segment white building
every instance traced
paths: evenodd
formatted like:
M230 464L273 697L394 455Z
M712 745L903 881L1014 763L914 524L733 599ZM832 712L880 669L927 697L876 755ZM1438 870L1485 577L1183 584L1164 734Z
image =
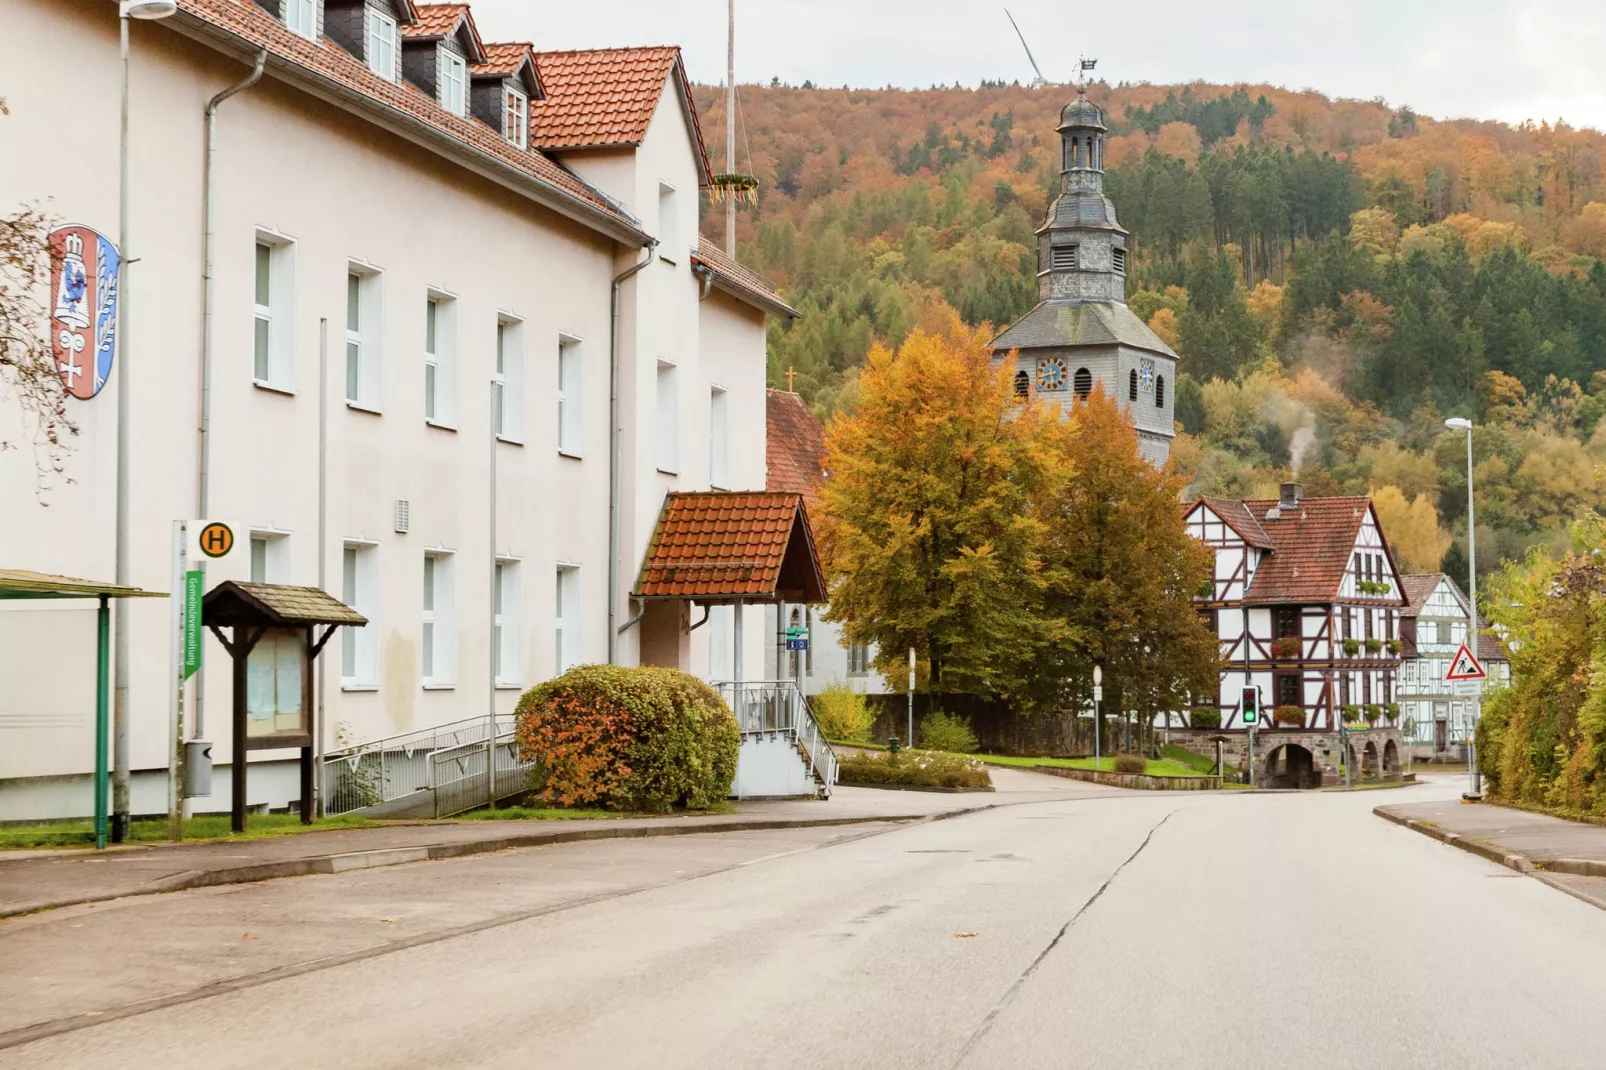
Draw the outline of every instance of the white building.
M129 583L168 590L171 521L202 516L233 524L243 548L208 569L208 586L230 577L326 587L370 619L321 658L321 748L511 710L523 689L580 662L637 663L659 612L629 597L668 491L764 489L765 317L794 314L768 284L698 238L698 195L710 172L679 51L671 47L537 55L528 45L483 43L466 6L402 0L181 0L175 17L131 24L128 249L119 363L99 397L70 405L80 429L63 480L39 495L27 450L0 454L0 564L110 580L115 570L117 391L129 388ZM118 232L118 6L108 0L14 0L0 36L0 214L30 203L115 239ZM0 610L0 820L90 812L94 611L68 602ZM135 814L165 811L170 644L168 605L158 600L130 604L128 713ZM230 683L221 646L207 638L205 687L189 686L187 727L228 755ZM299 793L289 766L267 751L251 782L252 804L284 805ZM692 630L674 651L682 668L707 671L709 635L737 642L729 619L722 631ZM740 632L747 664L758 667L769 639L756 612ZM27 439L17 407L0 399L0 438ZM227 771L222 768L207 810L227 804ZM207 167L209 100L215 109L214 155Z
M1404 612L1399 697L1404 722L1412 728L1407 740L1415 756L1423 759L1459 760L1465 757L1465 742L1474 720L1477 683L1455 683L1446 679L1460 646L1468 641L1469 601L1451 578L1439 572L1401 577L1408 604ZM1510 665L1495 635L1481 634L1474 652L1488 674L1480 689L1509 684Z

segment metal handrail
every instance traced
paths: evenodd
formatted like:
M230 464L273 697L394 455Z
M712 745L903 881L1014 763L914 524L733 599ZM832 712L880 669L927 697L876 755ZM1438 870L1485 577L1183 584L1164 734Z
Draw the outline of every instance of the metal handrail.
M382 804L435 786L432 754L472 744L484 749L489 727L486 717L461 720L372 740L326 753L322 761L324 813L335 814ZM495 734L498 739L513 732L513 717L496 717Z
M827 797L831 794L838 777L838 760L809 708L808 700L794 680L774 681L720 681L712 685L728 703L736 717L741 734L749 736L772 735L787 735L807 759L811 773L816 777Z

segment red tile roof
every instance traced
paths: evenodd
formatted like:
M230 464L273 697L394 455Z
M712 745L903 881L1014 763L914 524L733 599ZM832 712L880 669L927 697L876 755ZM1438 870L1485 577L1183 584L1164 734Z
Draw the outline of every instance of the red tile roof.
M1256 518L1251 514L1242 501L1206 496L1200 499L1248 544L1260 549L1274 549L1274 543Z
M801 313L781 299L774 284L768 279L728 256L713 242L699 234L697 249L692 256L693 265L707 268L713 274L715 285L736 297L756 305L765 312L791 319L799 318Z
M473 20L469 5L461 3L415 4L416 22L400 24L399 31L402 37L412 39L431 39L448 37L456 33L461 25L466 21L471 41L470 62L479 61L485 55L484 46Z
M696 108L692 102L679 48L672 46L645 47L538 53L536 62L547 96L539 106L532 104L530 121L532 142L547 150L633 147L641 144L665 86L672 78L685 112L701 166L700 181L707 182L711 174Z
M633 594L639 598L675 598L701 601L772 600L782 596L808 602L825 601L825 587L801 497L798 493L705 491L668 493Z
M458 142L464 152L494 157L498 162L518 170L567 199L581 203L593 219L599 215L632 232L639 231L639 224L587 183L539 152L517 149L476 119L460 117L441 108L438 103L405 82L392 82L373 73L365 64L330 42L313 42L293 32L254 3L226 0L178 0L190 26L199 23L206 35L230 37L254 49L266 49L270 56L269 73L292 68L343 93L356 95L383 107L405 122L422 124Z
M527 58L533 63L533 44L526 42L492 42L484 45L485 61L473 66L473 73L486 75L499 74L510 75L517 72Z
M1441 573L1403 575L1400 577L1406 602L1405 616L1415 616L1420 614L1427 600L1437 588L1441 580L1446 577Z
M1360 526L1371 506L1368 496L1305 498L1296 507L1279 509L1276 518L1268 517L1268 511L1279 506L1278 500L1249 500L1242 503L1269 536L1275 548L1263 558L1248 592L1247 601L1255 603L1318 602L1335 600L1350 562ZM1375 599L1379 605L1403 605L1402 597ZM1392 554L1385 541L1384 550L1392 564Z
M820 483L824 477L825 450L823 425L799 395L770 388L766 393L766 490L801 494L810 507L817 502Z

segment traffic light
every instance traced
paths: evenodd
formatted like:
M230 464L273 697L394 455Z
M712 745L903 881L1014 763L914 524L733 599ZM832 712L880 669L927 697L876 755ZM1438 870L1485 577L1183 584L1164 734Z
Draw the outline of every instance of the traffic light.
M1259 693L1257 687L1247 686L1242 689L1241 700L1242 723L1246 726L1252 726L1257 724L1258 718Z

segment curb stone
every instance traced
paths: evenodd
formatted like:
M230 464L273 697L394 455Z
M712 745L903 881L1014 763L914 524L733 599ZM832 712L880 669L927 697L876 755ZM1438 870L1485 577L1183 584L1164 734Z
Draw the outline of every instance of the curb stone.
M1486 843L1448 832L1431 824L1390 813L1384 807L1376 807L1372 812L1383 819L1536 879L1543 883L1600 909L1606 910L1606 901L1556 879L1552 874L1560 874L1592 877L1606 877L1606 862L1583 859L1559 859L1535 863L1525 855L1505 852Z

